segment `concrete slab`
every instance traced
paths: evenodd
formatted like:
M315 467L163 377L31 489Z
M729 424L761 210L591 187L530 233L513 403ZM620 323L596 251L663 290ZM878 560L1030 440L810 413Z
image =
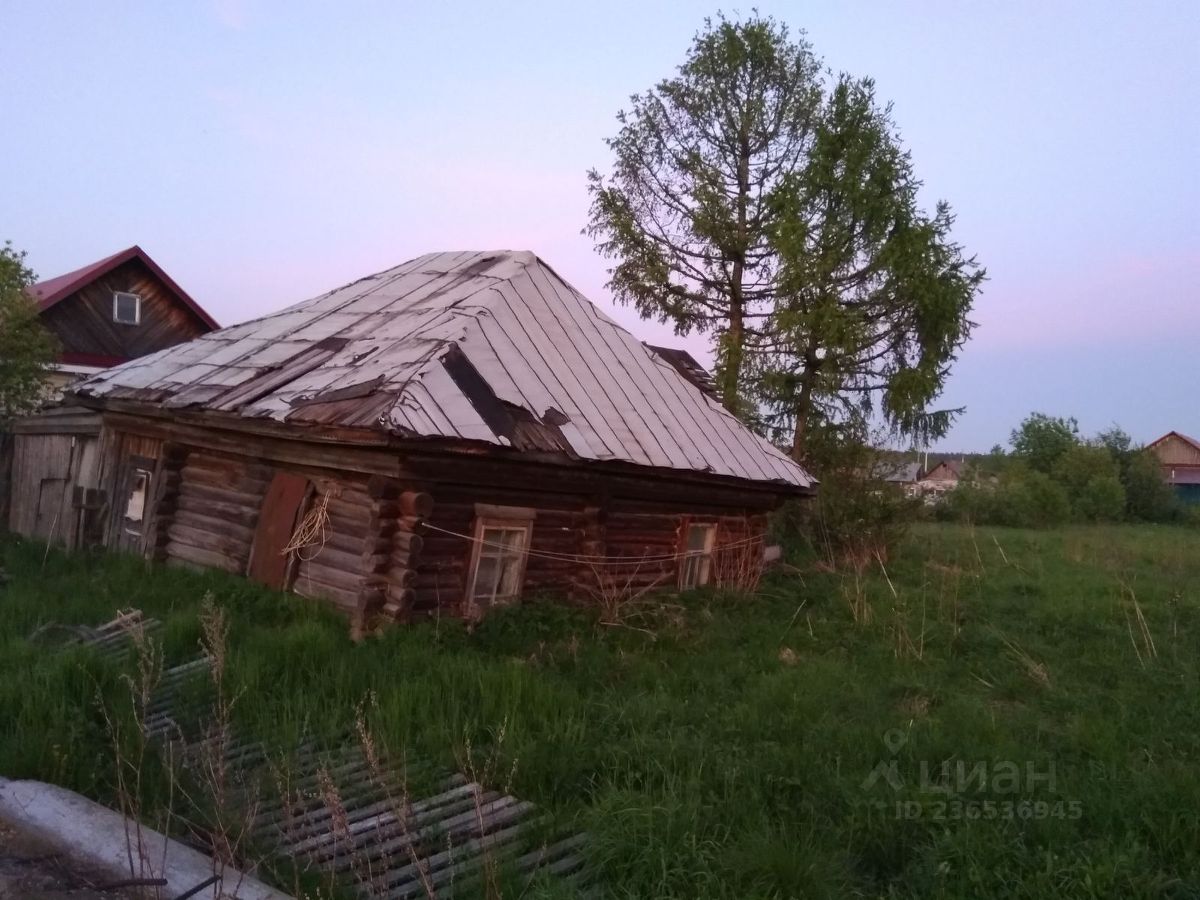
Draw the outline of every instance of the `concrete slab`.
M120 814L64 788L36 781L16 781L0 778L0 819L10 823L24 835L56 848L78 864L108 874L112 882L130 877L130 849L134 848L135 877L163 877L168 883L160 889L162 896L174 897L192 889L219 872L210 857L144 826L139 831ZM214 900L292 900L289 896L244 873L226 868L221 873L223 879L195 896Z

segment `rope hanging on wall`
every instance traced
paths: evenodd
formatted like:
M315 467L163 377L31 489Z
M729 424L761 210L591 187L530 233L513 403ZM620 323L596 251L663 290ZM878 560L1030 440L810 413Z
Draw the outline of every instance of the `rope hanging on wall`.
M325 490L319 492L319 498L308 510L297 525L287 545L280 551L282 556L294 552L301 561L313 560L321 551L329 537L329 525L328 504L331 496L340 495L340 489L335 488L333 492ZM303 551L311 547L317 548L310 555L306 555Z

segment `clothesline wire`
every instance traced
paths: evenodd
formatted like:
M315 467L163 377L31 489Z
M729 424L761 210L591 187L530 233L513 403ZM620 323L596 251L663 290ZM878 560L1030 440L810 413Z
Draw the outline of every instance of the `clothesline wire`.
M672 561L704 555L704 551L687 551L666 555L636 557L630 556L607 556L563 553L526 549L525 553L532 556L560 561L577 562L595 566L614 565L627 565ZM437 526L427 522L421 522L422 527L487 547L503 550L512 549L505 545ZM763 542L763 536L755 536L714 546L711 553L729 550L742 546Z

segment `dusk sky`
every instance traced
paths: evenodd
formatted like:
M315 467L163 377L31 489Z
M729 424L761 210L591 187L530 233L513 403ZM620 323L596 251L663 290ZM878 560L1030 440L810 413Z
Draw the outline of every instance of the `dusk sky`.
M580 232L587 216L586 170L610 162L604 142L628 96L671 74L714 5L673 3L266 3L222 0L192 3L6 3L0 42L0 105L7 120L0 194L0 237L25 250L40 277L51 277L138 242L224 325L256 316L429 251L458 249L529 248L640 337L707 352L704 338L684 339L609 302L604 261ZM1144 442L1170 429L1200 433L1200 172L1200 2L1174 3L760 2L757 8L803 30L831 69L875 77L879 97L890 101L929 205L944 197L959 215L954 236L988 268L989 277L973 317L979 326L957 365L943 401L968 409L941 449L988 450L1029 410L1076 416L1089 434L1116 421Z

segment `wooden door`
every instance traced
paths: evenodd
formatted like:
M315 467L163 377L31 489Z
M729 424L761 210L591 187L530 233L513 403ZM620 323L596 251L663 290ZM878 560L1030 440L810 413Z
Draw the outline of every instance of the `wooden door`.
M64 498L66 482L65 478L44 478L40 481L36 513L36 518L33 536L51 543L62 542L64 529L68 526L64 519Z
M259 514L248 569L249 577L271 588L284 589L288 586L289 562L288 554L284 552L291 539L309 493L309 481L302 476L287 472L277 472L268 487Z

